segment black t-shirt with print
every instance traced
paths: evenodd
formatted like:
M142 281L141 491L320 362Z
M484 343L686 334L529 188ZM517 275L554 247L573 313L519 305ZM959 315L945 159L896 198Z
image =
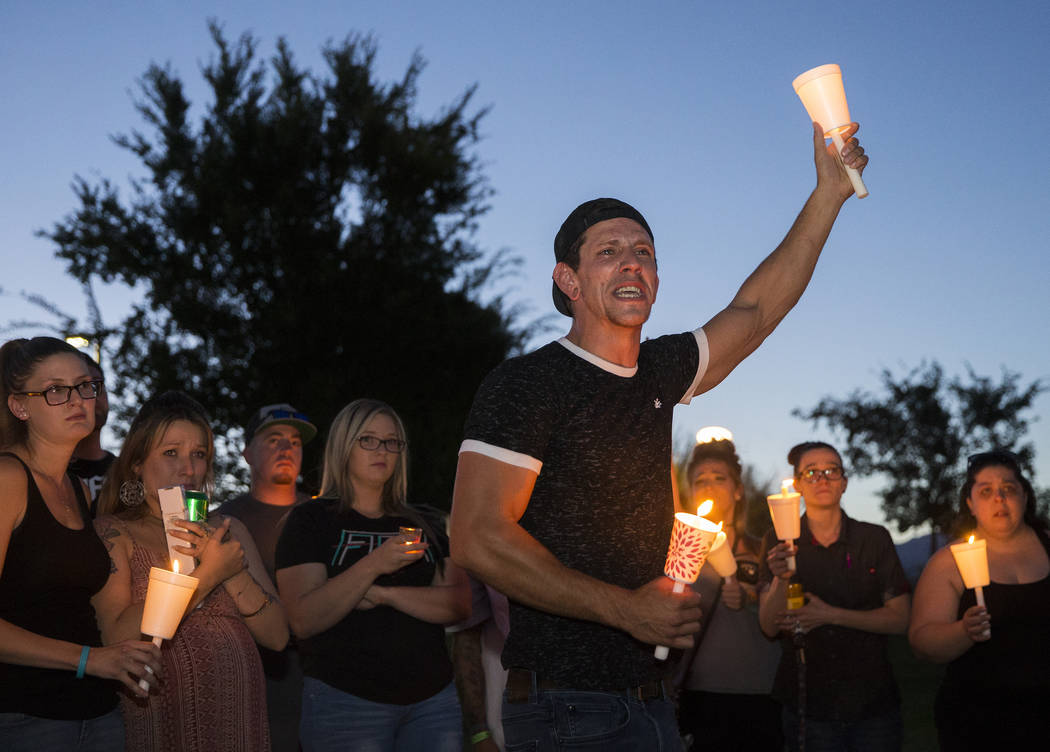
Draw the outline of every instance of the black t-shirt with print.
M445 645L444 627L418 619L386 605L364 610L353 610L329 629L298 642L305 674L337 689L374 702L405 705L425 700L445 688L452 681L452 669ZM339 512L339 500L317 499L299 505L290 512L276 548L276 570L313 562L325 564L328 579L339 575L398 532L401 525L415 526L408 518L386 516L373 520L354 511ZM441 523L427 519L431 530L441 538L435 541L424 535L430 547L423 558L392 574L376 578L376 586L429 586L433 581L438 559L448 555L447 539L441 534Z

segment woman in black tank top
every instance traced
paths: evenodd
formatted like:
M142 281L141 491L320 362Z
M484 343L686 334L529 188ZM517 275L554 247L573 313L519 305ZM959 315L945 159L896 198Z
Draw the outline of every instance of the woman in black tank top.
M123 725L116 707L115 679L138 693L138 680L156 681L146 670L160 670L159 651L150 642L130 641L103 649L91 599L109 579L109 557L90 522L83 483L66 472L74 447L94 426L92 402L102 385L93 381L81 354L66 343L48 336L10 341L0 348L0 477L0 747L6 752L25 750L110 750L123 748Z
M959 532L986 541L990 584L983 588L986 607L977 605L973 589L966 589L949 547L942 548L929 561L917 585L909 634L910 643L918 656L948 665L936 702L935 715L942 750L1041 749L1047 747L1044 716L1050 700L1050 547L1046 524L1036 516L1034 489L1023 473L1016 455L1000 450L970 456L960 500Z

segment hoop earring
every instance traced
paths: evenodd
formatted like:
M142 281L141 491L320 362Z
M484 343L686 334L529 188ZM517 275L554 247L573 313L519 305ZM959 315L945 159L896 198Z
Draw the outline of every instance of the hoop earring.
M141 481L135 480L127 480L122 483L119 490L119 498L123 505L129 508L133 508L142 504L145 500L145 488Z

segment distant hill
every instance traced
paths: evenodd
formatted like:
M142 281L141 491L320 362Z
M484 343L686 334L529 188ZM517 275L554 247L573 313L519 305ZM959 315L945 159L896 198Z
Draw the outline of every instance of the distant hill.
M906 575L912 584L916 582L922 571L930 555L930 533L896 545L897 552ZM938 549L947 542L941 536L938 536Z

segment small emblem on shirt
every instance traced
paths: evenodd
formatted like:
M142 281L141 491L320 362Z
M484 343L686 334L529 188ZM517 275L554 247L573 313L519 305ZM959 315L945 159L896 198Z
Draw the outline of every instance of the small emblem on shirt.
M657 398L653 400L654 408L659 409L663 406L662 405L661 399Z

